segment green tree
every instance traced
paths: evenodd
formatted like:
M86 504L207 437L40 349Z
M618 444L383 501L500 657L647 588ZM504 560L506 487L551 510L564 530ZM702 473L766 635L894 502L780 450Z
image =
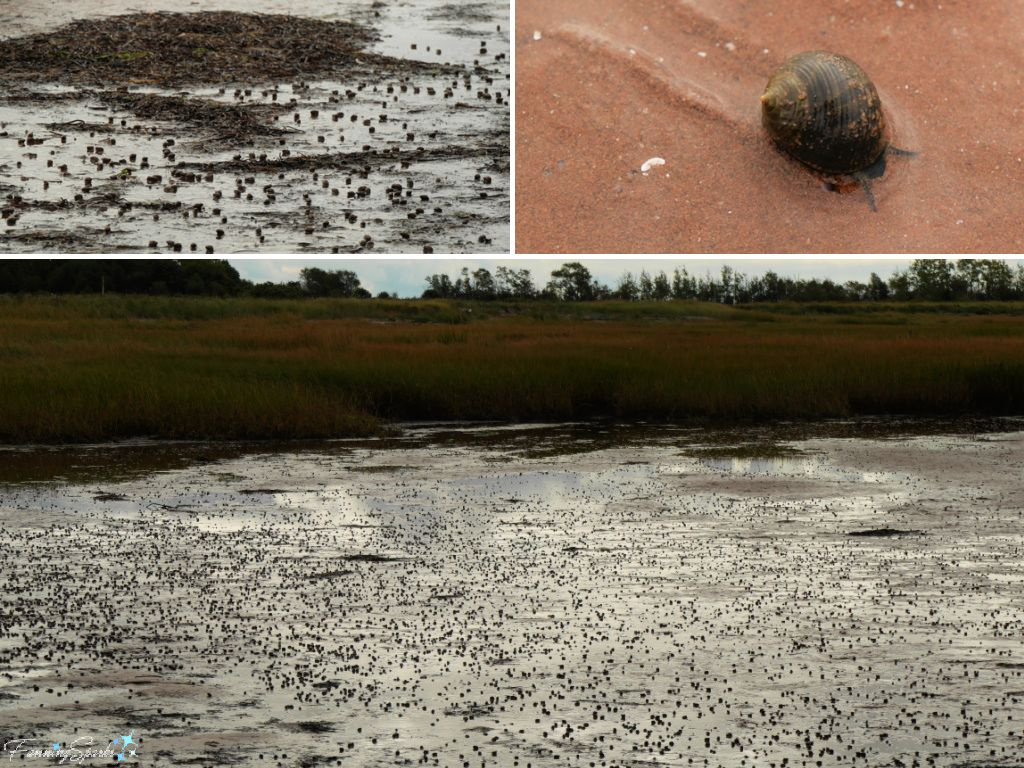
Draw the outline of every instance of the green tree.
M660 271L655 277L653 283L653 299L660 301L664 301L670 299L672 295L671 287L668 279L664 271Z
M561 268L555 270L551 273L552 279L548 284L547 291L551 296L563 301L591 301L596 299L600 291L600 287L593 278L589 270L579 262L564 263Z
M329 271L313 267L300 270L300 283L304 292L311 297L318 297L367 298L371 295L361 287L360 281L355 273L347 270Z
M508 275L507 280L510 293L513 298L523 300L536 298L537 290L534 285L530 271L526 269L519 270L508 270Z
M945 259L917 259L912 262L908 272L910 292L913 298L931 301L938 301L947 300L953 297L951 282L953 271L953 265Z
M614 294L617 298L628 301L636 301L639 296L639 288L631 273L627 271L620 278Z
M475 299L482 300L494 300L497 296L497 291L495 281L490 271L484 268L479 268L472 273L472 285L471 294Z
M872 272L867 285L866 296L868 300L877 301L886 300L889 296L889 288L885 281L876 274Z
M908 271L895 271L888 281L888 287L890 296L897 301L905 301L911 298L912 293L911 280Z
M463 267L460 272L460 276L453 282L454 293L457 298L469 298L472 294L472 283L469 275L469 271L467 267Z
M653 297L653 282L646 270L642 270L640 275L639 284L640 299L644 301L650 301Z
M868 292L868 284L852 280L846 282L842 287L846 299L859 301L867 298Z
M453 284L447 274L434 274L424 279L428 282L428 287L422 295L422 298L428 299L441 298L445 299L454 297L455 291Z
M676 268L673 273L672 288L672 297L678 300L691 299L695 299L697 295L697 284L695 279L691 276L685 268Z

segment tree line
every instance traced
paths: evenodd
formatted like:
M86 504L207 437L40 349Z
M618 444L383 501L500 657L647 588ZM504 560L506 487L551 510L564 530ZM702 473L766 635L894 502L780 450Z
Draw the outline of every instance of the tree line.
M464 269L453 279L445 273L427 276L422 298L528 301L537 300L574 302L608 300L645 301L695 300L728 304L791 301L905 301L1024 300L1024 266L1013 267L999 259L917 259L907 269L895 271L887 280L872 272L867 282L782 277L772 271L752 277L726 265L718 274L693 275L684 268L656 272L624 273L613 287L601 284L581 262L566 263L552 272L543 287L537 286L529 269ZM0 293L124 293L158 295L247 296L262 298L371 298L353 271L303 268L297 281L256 283L243 279L228 261L207 259L89 260L49 259L0 260ZM398 298L383 291L377 298Z
M725 265L718 274L693 275L684 268L676 268L670 276L663 271L652 274L643 269L639 274L625 272L614 287L603 285L579 262L566 263L551 273L551 278L543 288L536 287L528 269L514 270L498 266L494 274L483 268L472 271L465 267L454 281L445 273L427 276L423 298L585 301L608 300L646 301L692 300L732 304L767 302L923 300L931 301L976 300L1024 300L1024 266L1013 268L1005 261L993 259L917 259L906 270L897 270L887 280L872 272L867 282L853 281L838 283L828 279L782 277L772 271L752 277Z
M357 275L347 270L330 271L317 268L303 268L299 280L283 283L268 282L256 283L243 279L232 265L224 260L200 259L183 260L155 259L136 260L120 259L73 260L69 259L27 259L23 260L0 260L0 294L44 293L61 294L123 293L130 294L211 296L227 297L246 296L269 298L313 298L320 297L371 298L370 292L363 288ZM383 293L379 297L392 298L391 294Z

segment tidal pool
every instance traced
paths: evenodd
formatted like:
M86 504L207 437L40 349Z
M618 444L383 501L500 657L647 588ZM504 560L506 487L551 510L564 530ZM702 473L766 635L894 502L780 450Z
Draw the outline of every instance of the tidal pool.
M77 738L105 748L115 735L131 735L136 755L125 760L149 765L729 766L1024 766L1024 503L1020 494L1024 436L1019 420L982 425L854 422L711 432L693 429L572 425L507 428L408 427L396 438L309 444L134 444L1 450L0 519L0 738L65 751Z

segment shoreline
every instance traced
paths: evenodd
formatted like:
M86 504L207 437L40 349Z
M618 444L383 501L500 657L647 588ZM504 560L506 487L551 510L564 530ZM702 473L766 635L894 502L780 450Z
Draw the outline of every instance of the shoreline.
M321 454L331 456L365 452L383 455L448 446L465 447L497 452L521 460L550 461L615 449L641 448L650 443L672 441L680 450L680 456L711 461L729 460L778 461L806 456L791 447L794 443L827 440L904 440L924 437L985 436L1024 434L1024 415L1002 417L890 417L886 416L748 423L613 423L606 420L568 423L466 423L408 422L392 425L393 431L376 437L301 439L256 439L246 440L133 438L103 442L0 444L0 488L39 483L77 484L85 479L95 482L102 496L101 485L122 483L161 472L242 460L251 456ZM386 463L376 469L385 472L397 468Z

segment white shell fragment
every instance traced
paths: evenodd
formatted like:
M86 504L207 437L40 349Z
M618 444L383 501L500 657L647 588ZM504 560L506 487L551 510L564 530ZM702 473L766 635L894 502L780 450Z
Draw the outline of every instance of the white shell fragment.
M666 164L666 161L660 157L654 157L642 163L641 172L646 176L654 166L662 166Z
M542 33L539 31L534 31L533 34L533 39L534 41L538 41L542 39Z

